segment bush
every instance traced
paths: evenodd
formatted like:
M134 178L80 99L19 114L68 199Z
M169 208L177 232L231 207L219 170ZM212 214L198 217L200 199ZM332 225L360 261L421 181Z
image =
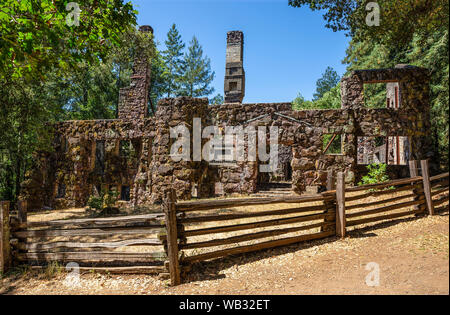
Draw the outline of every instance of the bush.
M386 182L390 180L388 175L386 173L387 164L375 164L375 163L367 166L368 171L367 175L362 177L362 180L357 184L360 186L364 185L381 183Z
M108 208L113 208L115 203L116 203L118 195L118 192L114 190L110 190L103 194L103 209Z
M88 200L87 204L91 209L102 210L108 208L112 208L117 200L118 194L116 191L102 191L99 196L97 196L91 195Z
M101 196L95 196L91 195L87 203L88 206L93 209L100 210L102 209L103 201L103 197Z

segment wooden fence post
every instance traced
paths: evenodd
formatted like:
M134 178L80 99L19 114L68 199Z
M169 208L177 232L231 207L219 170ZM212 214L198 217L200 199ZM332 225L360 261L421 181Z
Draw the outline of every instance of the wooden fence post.
M163 203L163 208L165 215L165 221L167 233L167 249L169 261L169 269L170 273L171 285L173 286L181 284L181 276L179 262L179 258L178 237L177 228L176 205L176 196L174 190L170 190Z
M20 223L27 223L27 216L28 204L26 200L19 200L17 204L18 214L18 218Z
M434 208L431 193L431 185L429 171L429 167L428 160L421 160L421 165L423 181L423 186L428 210L430 215L434 215Z
M408 161L410 176L412 178L419 176L419 170L418 161L416 160L412 160ZM417 189L413 189L413 192L416 196L412 199L415 201L419 200L419 193ZM415 211L418 211L422 206L415 205L413 207ZM416 185L416 183L412 183L411 185ZM417 213L416 216L418 215Z
M6 272L11 265L11 257L10 238L9 215L9 208L10 204L9 201L1 201L0 204L0 272L2 273Z
M327 191L335 190L335 179L333 175L333 170L329 170L327 173Z
M330 224L330 225L324 226L321 227L321 232L329 231L335 229L335 226L332 226L331 223L335 225L336 215L336 207L335 198L325 198L324 203L325 207L325 211L324 212L326 216L325 215L324 222L326 224ZM335 189L335 179L333 175L333 171L329 170L327 173L327 192L331 191ZM327 195L325 192L326 196L330 196L331 195Z
M410 160L409 162L408 160L410 176L411 178L419 176L418 169L418 161L414 160Z
M344 238L346 233L346 228L345 205L345 181L343 172L339 172L337 175L336 194L336 234L342 238Z

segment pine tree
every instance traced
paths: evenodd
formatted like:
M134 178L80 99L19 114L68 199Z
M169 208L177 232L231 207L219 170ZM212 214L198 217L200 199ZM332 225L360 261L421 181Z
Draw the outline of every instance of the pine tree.
M327 67L321 78L316 82L316 91L313 96L313 101L322 98L325 93L329 91L333 88L338 84L340 79L339 76L335 70L331 67Z
M167 97L178 96L180 87L180 82L182 78L183 60L183 51L185 46L177 29L174 23L171 28L167 34L167 39L165 42L166 48L167 49L161 52L162 58L167 68L165 78L165 92L167 95Z
M214 88L210 86L210 85L214 78L215 72L211 71L210 60L209 58L203 56L203 50L195 36L194 36L190 43L188 50L184 57L183 74L181 85L181 94L186 96L197 97L207 96L214 92Z

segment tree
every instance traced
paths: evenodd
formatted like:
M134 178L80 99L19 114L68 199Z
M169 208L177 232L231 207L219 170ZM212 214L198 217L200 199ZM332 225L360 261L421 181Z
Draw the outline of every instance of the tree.
M314 106L313 102L306 100L305 99L300 92L297 96L293 101L292 104L292 108L295 110L302 110L315 109Z
M214 88L210 86L210 85L214 78L215 74L211 69L210 64L210 59L205 56L203 58L203 50L195 36L194 36L189 45L188 51L184 56L184 60L182 68L181 88L180 93L181 95L195 97L207 96L214 92Z
M54 1L50 0L28 1L4 0L0 7L0 27L2 40L0 42L0 79L9 78L14 79L26 75L43 80L47 71L54 68L63 69L74 67L79 61L96 62L99 57L103 57L112 46L117 44L120 34L136 23L136 11L134 11L131 3L124 4L122 0L100 0L96 1L88 0L78 0L75 6L68 5L69 1Z
M0 199L15 201L20 192L20 184L32 163L37 163L32 154L38 148L42 150L50 150L50 129L46 123L69 118L76 112L87 118L100 116L109 117L111 72L105 67L108 53L121 44L120 35L133 29L136 22L136 13L130 3L124 4L122 0L81 0L76 2L79 6L79 25L67 23L67 16L72 23L76 7L66 12L66 5L71 1L53 1L49 0L27 1L5 0L0 5L0 126L2 137L0 143ZM69 111L72 105L77 110ZM99 68L93 69L96 64Z
M180 87L180 81L182 80L183 59L183 51L185 46L177 29L174 23L171 28L167 34L167 38L165 42L166 50L162 51L161 54L166 67L165 82L166 82L165 89L166 94L167 92L167 97L171 97L178 94Z
M149 101L152 104L149 104L149 108L153 108L153 112L156 112L157 103L163 96L167 91L166 85L168 81L167 76L167 67L164 61L160 52L155 51L155 55L152 59L151 74L151 79L149 93Z
M224 103L224 98L220 93L218 94L214 97L211 99L210 99L209 103L212 105L220 105Z
M336 71L331 67L327 67L321 78L316 82L316 91L313 96L313 101L317 100L323 97L324 94L329 91L339 83L340 79L340 78Z
M425 36L443 27L448 29L449 25L449 4L448 0L417 0L411 1L383 0L371 1L376 3L376 7L369 5L367 0L350 0L346 1L338 0L289 0L289 5L295 7L309 6L311 10L318 10L324 12L323 16L327 23L326 27L330 28L334 31L346 31L354 39L358 41L365 40L371 40L377 42L389 43L393 45L402 46L408 44L416 33ZM371 25L366 21L369 16L379 9L380 22L378 26Z
M328 91L324 93L324 95L320 98L314 101L313 102L313 106L318 109L337 109L341 108L341 103L340 84L338 84Z

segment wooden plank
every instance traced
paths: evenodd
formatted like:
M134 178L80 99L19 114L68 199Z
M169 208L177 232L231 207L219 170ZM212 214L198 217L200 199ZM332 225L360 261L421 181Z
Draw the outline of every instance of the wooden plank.
M175 190L170 190L164 201L163 205L163 209L165 214L166 221L167 239L167 247L169 262L169 268L171 281L171 285L174 286L181 284L181 272L179 264L178 232L177 231L177 221L175 203L176 203Z
M189 217L178 220L182 223L191 223L204 222L219 221L232 220L236 219L257 217L268 216L284 215L288 214L308 212L323 211L325 207L323 204L318 206L304 207L288 209L275 210L255 212L250 213L228 214L207 216Z
M218 209L225 208L230 208L242 206L257 205L261 205L281 203L302 203L309 202L322 201L326 198L322 195L314 195L312 196L285 196L281 197L259 198L238 198L218 200L211 200L192 202L181 202L176 204L177 211L181 211L185 212L192 211L198 211Z
M388 203L405 199L409 198L413 198L416 197L416 194L412 193L414 194L410 194L396 197L387 199L379 200L372 202L364 203L360 203L348 206L349 205L346 205L346 209L347 211L350 210L362 208L369 207L386 203Z
M13 237L21 238L32 237L48 237L65 236L69 237L74 236L96 236L123 235L150 234L156 234L160 232L161 228L112 228L80 229L56 230L27 230L25 231L21 230L12 232Z
M250 252L271 248L293 244L301 242L329 237L334 235L336 233L333 231L327 231L329 232L324 232L294 237L287 238L271 241L264 242L256 244L237 247L206 253L188 257L183 258L183 263L192 263L225 256Z
M410 190L413 190L419 187L419 183L414 185L407 185L403 186L393 189L388 189L376 191L371 191L361 194L353 196L346 196L346 202L348 202L363 199L368 197L372 197L389 194L390 195L394 193Z
M161 214L153 214L139 215L118 217L96 218L76 219L62 220L58 220L39 222L28 222L25 227L34 228L39 228L50 227L54 228L72 226L80 227L84 228L89 227L122 227L131 226L135 224L144 224L157 226L160 225L164 225L163 221L164 219L164 214L160 213Z
M18 253L17 257L19 261L24 262L34 261L38 262L49 261L58 261L87 262L111 262L115 261L120 262L129 262L138 263L158 261L164 261L168 256L163 252L136 253L116 252L91 252L68 252L46 253Z
M12 261L10 243L9 215L9 208L10 204L9 201L1 201L0 204L0 273L2 274L8 270L11 265Z
M431 182L431 188L442 187L447 186L448 188L449 184L449 180L448 179L446 180L442 180Z
M392 186L402 185L417 182L422 180L422 177L418 176L418 177L402 179L393 180L386 182L374 184L367 184L369 185L351 187L346 189L347 192L364 191L362 190L377 189Z
M325 155L331 145L333 141L334 141L337 136L337 134L333 134L333 135L329 142L326 146L323 152Z
M413 201L396 204L375 209L358 212L352 213L346 215L347 218L352 218L357 217L374 214L390 211L402 208L407 207L423 204L425 200L416 200L418 201Z
M434 208L431 193L430 179L429 172L429 167L428 160L421 160L421 165L423 181L423 186L426 199L427 208L429 212L429 215L434 215Z
M415 211L410 211L380 216L356 220L351 220L347 221L347 226L352 226L369 223L376 222L389 219L398 218L411 215L417 214L423 212L420 210L417 211L413 210Z
M438 195L442 193L449 192L449 187L446 187L439 189L435 191L432 191L431 194L432 197Z
M220 239L216 239L208 241L192 243L185 244L180 246L181 249L189 249L209 247L230 244L235 244L246 241L268 237L277 236L290 233L328 226L334 225L334 223L325 223L321 222L321 223L314 224L305 226L273 230L247 234L226 238Z
M346 237L345 236L346 228L345 205L345 180L343 171L337 174L336 195L336 235L342 238Z
M445 172L447 173L443 173L435 176L430 177L430 181L433 181L445 178L448 178L449 176L449 172Z
M436 207L444 203L449 201L449 196L448 194L438 199L434 200L433 201L433 205Z
M107 249L123 247L128 246L153 246L162 245L162 242L158 239L135 239L133 240L127 240L114 242L92 243L70 242L61 242L39 243L28 243L28 244L21 242L17 243L17 248L21 250L26 250L30 252L36 252L48 250L59 249Z
M157 274L164 273L168 270L163 266L140 266L118 267L81 267L80 265L79 270L82 273L93 272L97 273L114 274ZM47 266L31 266L31 270L37 270L42 271L46 270Z
M223 226L208 228L199 229L193 230L188 230L180 234L186 237L210 234L214 234L242 230L257 228L295 223L324 219L326 215L324 214L316 214L312 215L297 216L290 218L276 219L256 222Z

